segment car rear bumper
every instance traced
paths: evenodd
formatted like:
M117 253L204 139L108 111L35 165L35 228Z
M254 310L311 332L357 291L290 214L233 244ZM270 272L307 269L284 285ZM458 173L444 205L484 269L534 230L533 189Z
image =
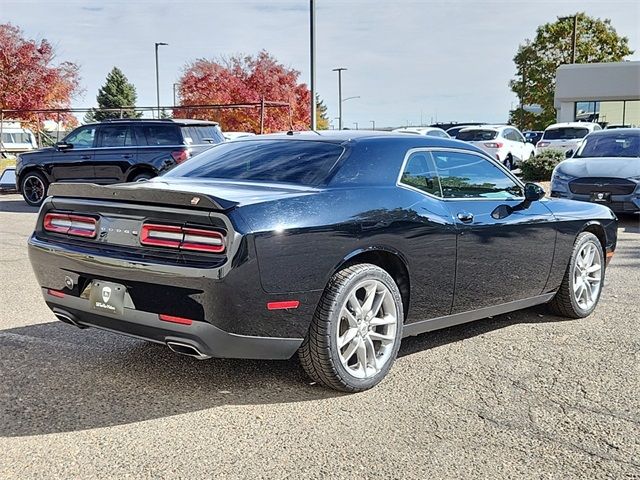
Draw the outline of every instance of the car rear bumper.
M245 255L219 266L201 267L162 263L158 260L124 260L121 255L107 250L99 254L79 246L63 244L38 238L35 234L29 240L29 257L47 304L59 317L68 317L78 326L92 326L109 330L159 343L178 342L193 346L205 356L264 359L290 358L304 339L322 291L270 294L262 289L256 260ZM113 282L125 286L127 298L121 315L92 309L88 296L95 281ZM272 302L297 301L299 306L293 308L273 309ZM189 320L190 324L186 325L160 320L160 315L178 317Z
M43 288L43 295L46 302L58 319L81 328L94 327L170 346L175 351L176 347L190 347L193 353L188 355L203 359L211 357L259 359L286 359L292 357L302 343L303 338L280 338L239 335L227 332L207 322L193 322L190 326L163 321L157 314L126 308L123 314L116 317L92 311L88 299L65 295L61 297ZM189 350L184 350L176 353L184 353Z

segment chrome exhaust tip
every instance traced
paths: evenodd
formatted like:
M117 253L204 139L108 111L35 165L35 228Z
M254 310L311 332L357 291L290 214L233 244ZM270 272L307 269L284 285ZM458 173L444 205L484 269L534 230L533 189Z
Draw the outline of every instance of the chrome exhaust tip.
M201 360L205 360L211 358L211 356L201 353L197 348L190 344L172 341L168 341L166 344L173 352L178 354L192 357Z
M74 326L82 329L83 328L87 328L84 326L79 324L72 315L65 312L57 311L53 312L57 319L63 322Z

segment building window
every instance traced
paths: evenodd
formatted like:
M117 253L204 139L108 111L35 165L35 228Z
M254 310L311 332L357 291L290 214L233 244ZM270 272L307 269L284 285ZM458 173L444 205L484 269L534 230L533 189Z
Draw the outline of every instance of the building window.
M604 126L611 125L623 125L635 127L640 125L640 100L632 100L624 101L583 101L575 103L575 113L574 117L575 121L598 122Z

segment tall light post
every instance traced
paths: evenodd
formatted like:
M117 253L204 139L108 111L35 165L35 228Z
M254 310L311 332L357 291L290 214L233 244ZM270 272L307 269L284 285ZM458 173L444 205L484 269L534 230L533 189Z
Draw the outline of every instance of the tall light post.
M315 4L314 0L310 0L310 74L311 106L310 110L311 114L311 123L310 121L311 130L316 130L317 124L316 111L317 107L316 102L316 83L315 54L316 47L315 22Z
M341 81L342 71L348 70L343 67L339 67L332 70L333 71L338 72L338 87L339 109L339 127L338 125L339 130L343 130L342 102L343 104L342 97L342 86Z
M376 128L376 124L375 120L370 120L370 123L372 123L372 130L374 130L375 132Z
M160 96L159 77L159 73L158 50L158 46L168 46L168 43L160 42L155 42L155 58L156 80L156 85L157 101L158 119L160 116Z
M359 126L358 122L353 122L354 125L356 130L359 130Z
M572 38L572 43L571 41L572 48L571 63L574 64L576 63L577 38L578 18L578 14L564 17L558 17L559 20L563 21L571 19L573 23Z
M180 84L176 83L173 83L173 104L174 108L177 104L176 102L177 98L176 94L177 90L176 87Z

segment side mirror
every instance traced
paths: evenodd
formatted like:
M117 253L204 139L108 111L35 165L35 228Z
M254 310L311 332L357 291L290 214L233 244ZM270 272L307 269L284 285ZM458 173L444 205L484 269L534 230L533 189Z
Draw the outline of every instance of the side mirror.
M64 151L69 150L73 148L73 144L68 143L64 142L57 142L55 145L56 149L60 151Z
M524 195L526 201L537 201L541 199L545 196L545 190L539 185L535 183L526 183L524 187Z
M565 154L565 158L570 158L572 157L574 152L573 151L571 148L570 150L566 151Z

